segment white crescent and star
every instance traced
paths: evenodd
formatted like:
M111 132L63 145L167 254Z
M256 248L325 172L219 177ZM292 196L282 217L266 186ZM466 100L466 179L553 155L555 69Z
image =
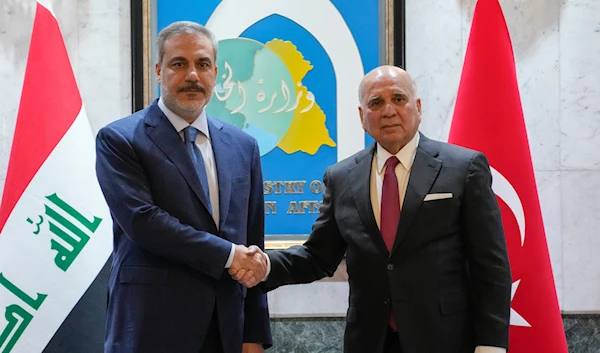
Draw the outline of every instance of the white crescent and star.
M517 312L511 307L510 316L510 325L512 326L531 327L531 325ZM511 304L513 299L521 280L518 280L512 284L511 291Z
M513 214L517 222L521 241L521 247L523 247L525 240L525 212L520 198L514 187L512 185L502 174L492 167L490 167L492 178L492 189L496 195L504 201ZM532 327L531 326L528 321L514 309L511 306L510 317L510 326ZM511 290L511 304L521 281L520 279L512 283Z

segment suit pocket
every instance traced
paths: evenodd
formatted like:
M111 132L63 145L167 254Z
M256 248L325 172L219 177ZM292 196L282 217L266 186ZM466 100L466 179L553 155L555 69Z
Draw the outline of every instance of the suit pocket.
M163 268L152 267L146 266L123 266L121 270L119 279L120 283L139 284L166 285L168 281L168 270Z
M467 311L467 298L465 293L456 294L439 298L440 310L442 315L446 316L461 313Z
M423 201L423 207L427 209L430 209L440 207L456 207L460 205L460 199L459 199L455 197L451 198L438 199L434 200Z
M415 229L418 229L424 233L434 237L438 236L440 234L451 234L457 231L460 224L460 199L456 198L451 198L447 199L442 199L423 202L418 214L415 218Z

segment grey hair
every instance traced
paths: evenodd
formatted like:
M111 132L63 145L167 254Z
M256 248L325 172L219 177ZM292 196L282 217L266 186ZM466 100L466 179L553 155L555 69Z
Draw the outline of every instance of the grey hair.
M169 37L182 34L195 34L210 39L213 49L215 63L217 57L218 43L217 39L213 32L207 28L197 23L189 21L179 21L171 24L161 30L157 37L158 59L159 66L162 62L165 51L163 46Z

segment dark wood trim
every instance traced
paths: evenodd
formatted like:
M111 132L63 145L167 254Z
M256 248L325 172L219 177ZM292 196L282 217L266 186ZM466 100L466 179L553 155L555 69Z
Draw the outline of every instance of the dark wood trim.
M132 81L132 112L138 111L144 108L144 46L141 44L144 42L144 38L143 5L143 0L131 0L131 59Z
M394 65L399 66L406 69L406 63L405 59L406 55L406 32L405 28L406 20L405 22L406 16L405 0L394 0L393 13L393 26L394 56L393 54L394 61Z

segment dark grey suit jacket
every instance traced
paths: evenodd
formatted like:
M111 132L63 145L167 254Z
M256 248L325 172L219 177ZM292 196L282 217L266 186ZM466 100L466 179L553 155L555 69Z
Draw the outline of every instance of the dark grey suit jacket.
M482 153L429 139L421 135L411 172L392 253L387 250L377 226L370 200L370 175L373 157L376 150L374 145L328 168L324 177L326 188L320 213L309 238L303 246L269 252L273 270L261 289L267 291L286 284L310 282L333 274L342 258L346 255L350 292L343 352L350 353L382 353L387 327L387 320L390 310L394 311L403 353L472 353L477 345L508 347L511 276L500 212L495 195L491 189L491 176L488 162ZM452 198L424 201L425 196L432 193L452 193Z

